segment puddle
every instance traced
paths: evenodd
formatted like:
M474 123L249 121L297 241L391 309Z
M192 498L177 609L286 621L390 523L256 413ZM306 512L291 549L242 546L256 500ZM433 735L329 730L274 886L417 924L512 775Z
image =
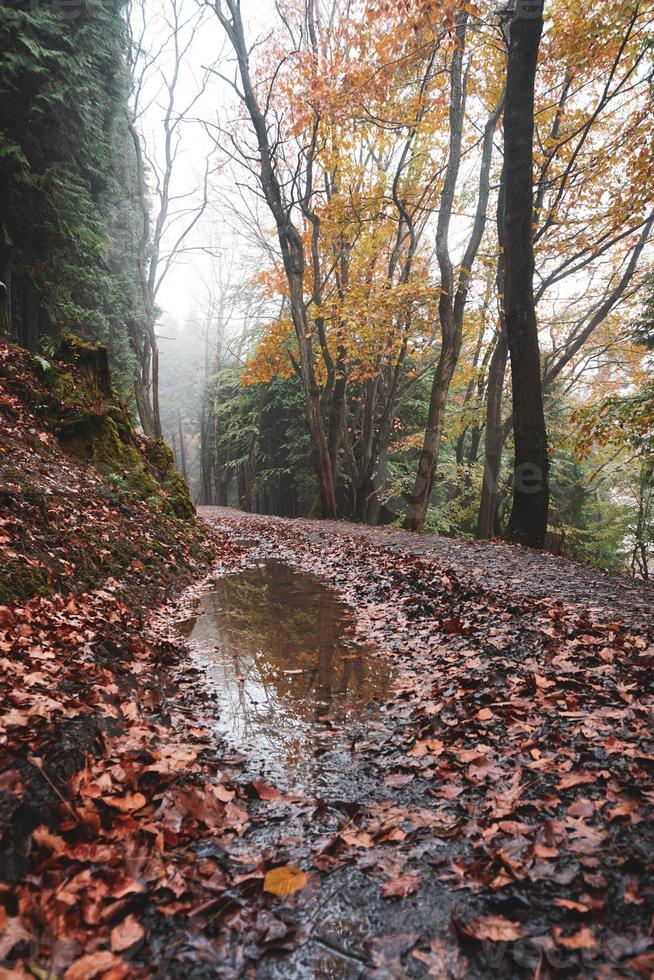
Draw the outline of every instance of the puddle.
M232 538L232 543L237 546L246 549L251 549L256 547L260 544L260 540L257 538L249 536L244 536L240 537Z
M346 767L352 742L365 734L366 725L378 715L378 702L389 694L391 672L378 660L368 656L351 638L352 616L347 607L314 577L296 572L282 562L267 560L236 574L217 579L214 590L201 598L195 617L177 625L189 642L196 662L204 669L207 687L216 711L215 730L235 749L248 754L254 771L273 777L291 790L321 791L333 786Z

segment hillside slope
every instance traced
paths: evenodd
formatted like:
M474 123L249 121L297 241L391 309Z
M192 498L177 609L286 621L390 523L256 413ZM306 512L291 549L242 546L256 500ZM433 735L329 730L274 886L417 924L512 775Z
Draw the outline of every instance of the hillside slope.
M64 344L59 358L51 363L12 345L0 344L0 604L93 587L109 581L118 593L144 589L157 596L183 571L201 560L204 535L194 522L194 508L184 482L174 468L172 454L165 444L148 442L136 435L128 416L112 394L104 349L69 338Z
M14 882L28 873L34 860L33 829L54 819L67 780L101 749L107 721L122 697L162 654L146 646L140 632L152 608L204 570L214 555L206 529L198 524L185 483L176 471L169 447L139 438L111 389L106 351L69 337L54 362L34 357L20 347L0 344L0 766L0 864L4 878Z

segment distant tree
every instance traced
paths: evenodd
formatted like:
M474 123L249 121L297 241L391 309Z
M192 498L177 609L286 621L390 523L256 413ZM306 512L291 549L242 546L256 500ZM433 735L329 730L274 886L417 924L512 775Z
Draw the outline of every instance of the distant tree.
M184 170L183 154L185 129L191 124L194 110L205 91L211 75L210 68L204 69L188 95L182 82L194 59L193 44L205 12L187 0L164 0L157 17L153 17L146 0L130 0L126 17L130 33L129 62L131 89L127 123L134 145L140 226L136 241L136 264L145 320L145 333L133 332L133 343L138 355L139 369L136 384L137 402L141 424L146 434L162 439L161 415L159 401L159 351L156 329L158 315L157 296L171 268L188 249L188 239L207 208L211 164L208 154L204 164L204 175L195 191L179 187L180 172ZM149 128L146 122L156 114L156 122Z

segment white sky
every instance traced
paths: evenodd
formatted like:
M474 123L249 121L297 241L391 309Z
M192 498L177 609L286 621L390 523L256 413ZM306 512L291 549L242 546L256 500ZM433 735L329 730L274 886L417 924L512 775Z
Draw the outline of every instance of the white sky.
M212 177L208 208L185 242L185 251L170 269L160 289L158 303L166 317L172 317L181 323L205 301L208 283L212 280L212 257L205 251L220 252L231 258L235 252L243 251L245 260L250 250L242 239L234 219L227 215L221 202L239 197L224 159L218 152L214 157L216 165L223 164L223 172ZM183 128L183 137L176 165L172 191L174 195L197 194L202 185L207 156L212 150L212 142L201 120L211 122L228 118L234 105L235 94L220 78L213 76L201 98L193 108L192 118ZM188 104L197 91L206 67L219 63L220 72L231 77L233 73L230 48L215 14L208 8L189 48L178 87L180 105ZM141 126L148 144L156 148L156 155L161 158L161 126L163 99L159 81L151 73ZM169 8L171 0L143 0L147 20L146 43L152 51L166 34L162 16ZM248 35L252 42L266 32L272 8L267 13L253 0L244 0L244 11ZM185 16L194 15L198 8L197 0L180 0ZM159 58L165 72L170 70L172 56L169 44Z

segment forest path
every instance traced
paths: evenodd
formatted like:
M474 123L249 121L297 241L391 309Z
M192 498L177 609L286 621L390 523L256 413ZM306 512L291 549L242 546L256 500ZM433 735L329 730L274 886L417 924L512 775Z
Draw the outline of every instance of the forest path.
M498 541L467 541L430 534L416 534L392 527L375 527L347 522L303 519L265 518L222 507L200 507L199 514L211 523L222 520L248 534L248 527L262 527L261 520L265 521L269 530L291 528L297 538L315 544L331 541L335 536L349 540L354 548L360 540L399 556L411 555L428 557L455 571L458 576L469 576L485 588L504 592L509 589L518 597L555 599L587 609L595 616L606 618L616 617L640 626L652 626L654 619L654 585L596 568L580 562Z
M345 620L324 644L325 620L305 629L304 662L291 659L285 673L278 656L288 638L288 622L280 622L276 653L263 663L248 660L268 687L264 724L273 698L273 726L320 700L306 745L291 726L285 761L283 740L266 749L261 727L227 731L220 704L214 730L236 754L232 764L263 794L258 815L245 838L275 866L286 862L309 873L309 883L292 897L271 899L257 930L258 944L268 952L290 950L283 958L263 954L255 971L260 977L531 976L567 971L579 976L641 976L654 965L648 932L653 852L648 824L654 798L651 781L652 749L647 720L652 659L651 588L558 559L496 543L479 545L338 523L259 517L221 508L202 508L201 517L241 547L242 557L220 570L249 593L249 613L233 626L234 599L244 593L223 594L218 606L219 642L228 646L278 587L265 629L283 606L283 574L309 576L334 590ZM361 676L391 678L390 691L371 689L377 708L314 697L305 686L301 700L292 689L300 669L314 688L335 681L335 673L325 675L325 658L347 663L342 634L362 661ZM228 707L252 721L251 689L234 670L230 689L243 692ZM325 616L320 603L308 616ZM206 606L195 621L208 622Z

